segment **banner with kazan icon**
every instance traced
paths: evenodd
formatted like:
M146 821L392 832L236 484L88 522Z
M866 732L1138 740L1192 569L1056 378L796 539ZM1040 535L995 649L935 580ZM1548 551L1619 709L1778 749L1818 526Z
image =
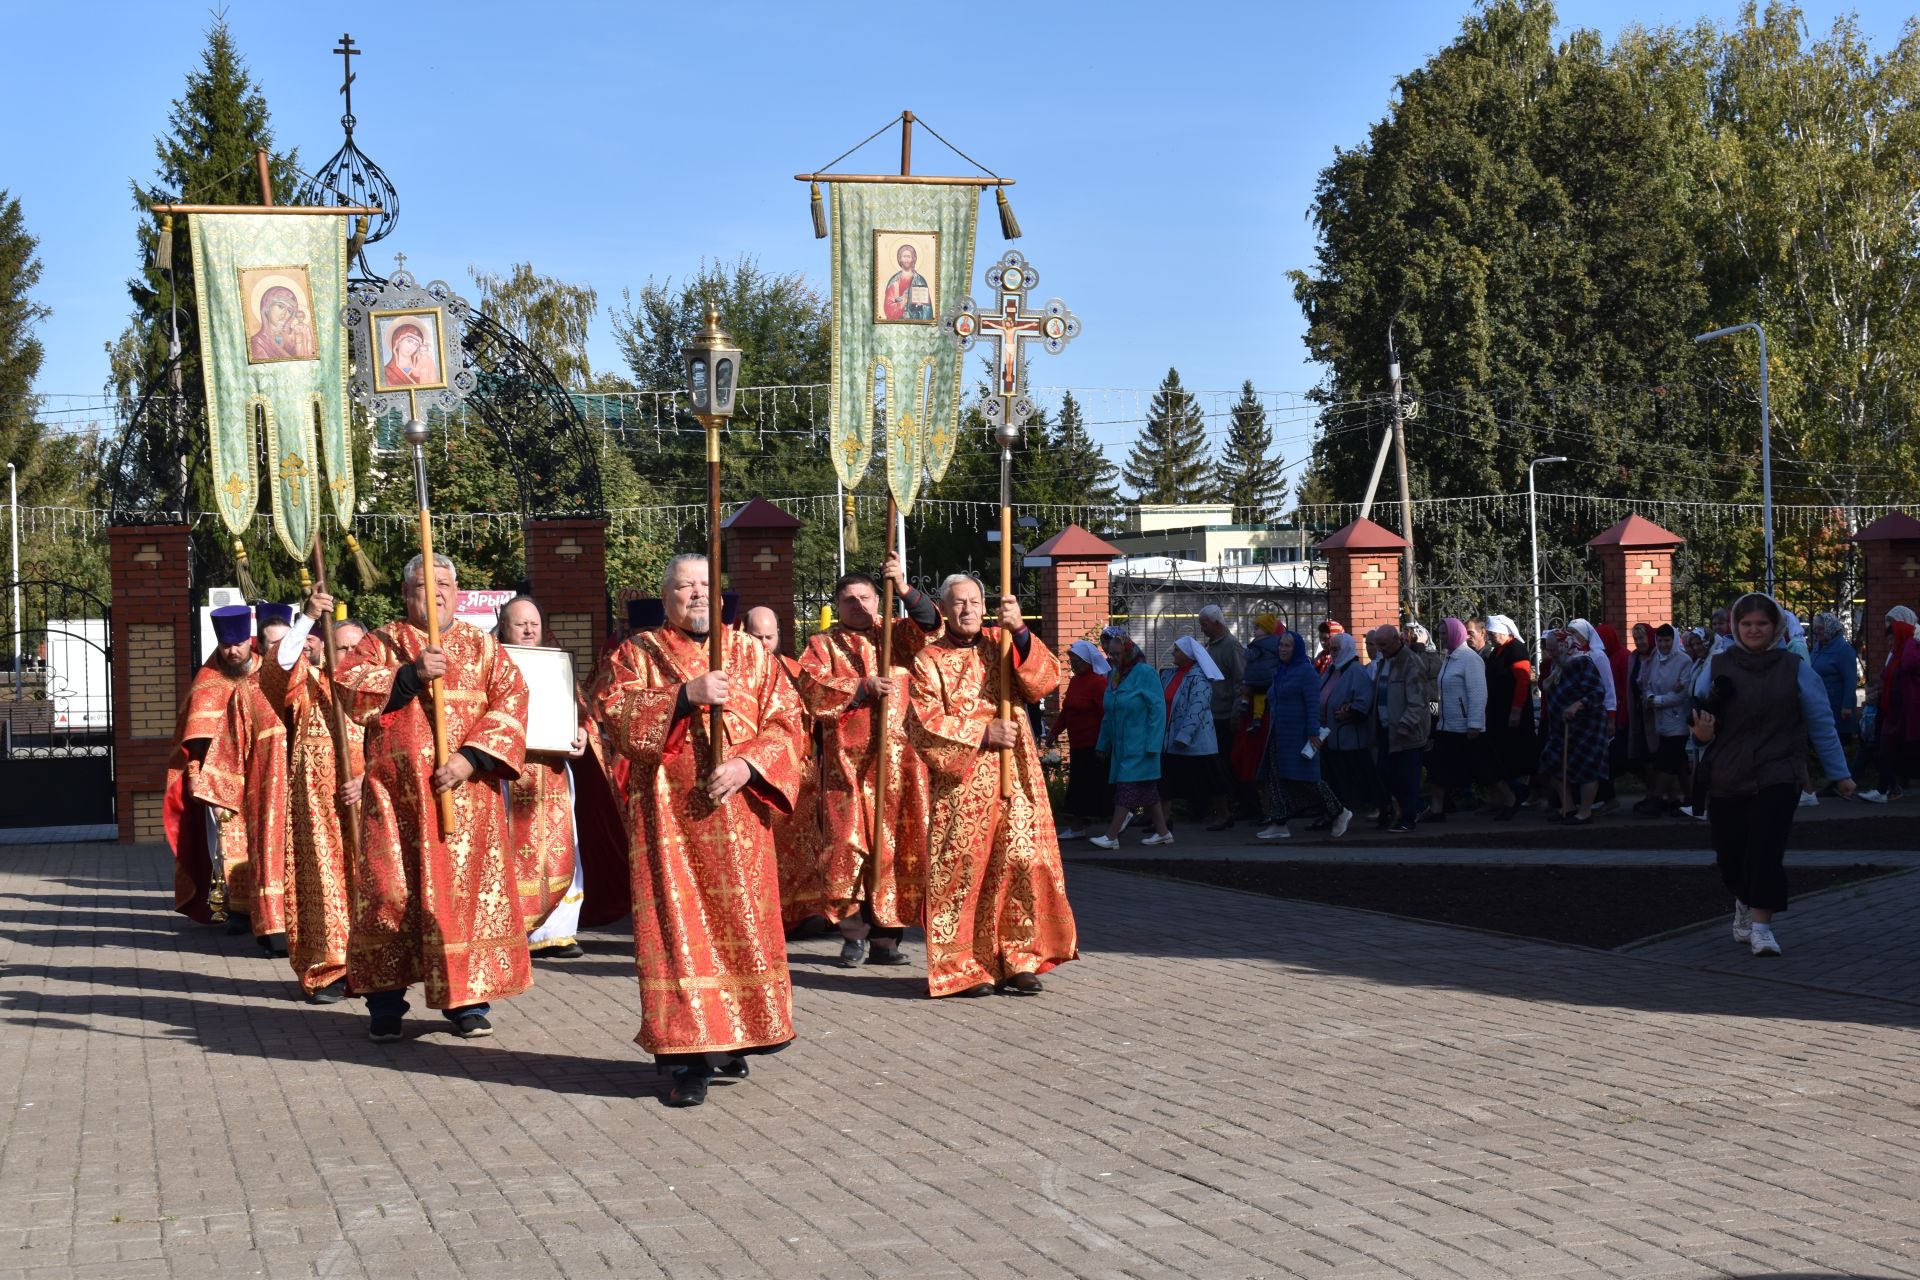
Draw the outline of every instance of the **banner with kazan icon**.
M206 393L216 505L224 524L238 537L253 521L259 493L259 441L265 441L272 518L280 543L298 561L306 560L322 515L322 469L328 502L344 525L351 521L356 497L348 434L346 348L335 320L344 302L347 267L347 218L204 212L193 216L190 235Z
M833 462L843 486L856 488L876 450L876 429L883 430L888 486L902 511L910 511L924 474L935 482L943 477L955 451L964 361L940 327L940 317L968 292L975 247L978 191L976 187L837 182L832 184L832 297L830 435Z

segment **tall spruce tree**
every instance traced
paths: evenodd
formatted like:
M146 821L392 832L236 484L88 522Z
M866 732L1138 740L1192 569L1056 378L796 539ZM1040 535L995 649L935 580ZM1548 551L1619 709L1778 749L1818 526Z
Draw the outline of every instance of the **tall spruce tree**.
M1137 502L1155 504L1208 500L1213 496L1203 411L1181 384L1177 369L1170 368L1150 403L1147 425L1131 449L1122 471L1125 482L1134 488Z
M63 489L72 477L71 453L37 418L41 402L33 390L43 360L43 348L35 329L51 310L31 297L43 269L36 253L38 240L28 232L19 199L0 189L0 462L14 462L22 501L31 505Z
M1086 512L1077 518L1091 531L1104 536L1114 532L1120 503L1117 487L1118 471L1087 432L1082 406L1069 391L1064 394L1058 420L1029 427L1039 447L1028 451L1015 468L1016 501L1046 506L1086 507ZM1044 535L1058 532L1067 520L1060 514L1042 514Z
M1235 521L1262 525L1278 519L1285 496L1284 460L1273 454L1273 434L1261 402L1250 379L1243 383L1242 394L1231 410L1230 428L1216 466L1216 486L1222 500L1233 504Z

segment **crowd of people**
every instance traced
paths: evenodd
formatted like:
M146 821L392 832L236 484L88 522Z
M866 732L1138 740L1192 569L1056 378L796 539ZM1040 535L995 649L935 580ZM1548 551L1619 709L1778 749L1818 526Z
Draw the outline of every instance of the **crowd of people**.
M978 580L956 573L929 598L888 558L881 579L849 572L835 585L835 620L794 659L781 652L778 618L765 606L723 617L702 556L683 554L566 704L532 706L527 649L557 646L537 599L516 596L487 631L457 619L454 564L415 556L404 574L405 618L377 628L334 616L332 596L316 588L300 607L269 603L212 610L217 643L180 708L164 809L180 913L255 938L266 955L286 958L309 1003L364 997L374 1042L403 1041L410 988L462 1039L492 1035L493 1004L533 985L533 960L581 956L577 932L630 918L640 990L640 1044L671 1077L669 1105L701 1105L714 1079L745 1080L752 1057L782 1050L795 1036L786 943L796 932L839 929L842 965L905 965L904 931L923 926L929 996L1040 995L1044 974L1079 954L1031 708L1056 692L1059 665L1009 596L990 604ZM576 726L529 745L530 714ZM905 610L889 620L881 602L883 584Z
M1715 613L1707 628L1636 624L1628 648L1609 625L1578 618L1540 638L1537 658L1511 617L1445 618L1438 640L1419 622L1376 628L1356 641L1339 620L1321 621L1313 641L1266 613L1245 645L1233 636L1218 605L1200 611L1196 633L1176 640L1169 667L1156 673L1123 627L1109 627L1098 645L1077 641L1070 654L1072 676L1053 732L1070 746L1062 836L1111 851L1137 815L1153 827L1141 844L1172 844L1176 816L1219 832L1252 817L1262 841L1291 839L1295 822L1339 838L1363 815L1389 836L1468 814L1510 823L1532 804L1551 822L1582 828L1621 806L1615 783L1636 776L1644 792L1632 814L1706 821L1724 881L1735 900L1734 937L1756 955L1780 954L1771 916L1786 906L1785 844L1795 810L1831 795L1881 803L1898 797L1920 763L1920 649L1912 610L1898 606L1884 618L1888 657L1866 681L1841 619L1826 612L1806 628L1771 597L1756 592ZM1871 771L1875 787L1857 792L1854 777Z

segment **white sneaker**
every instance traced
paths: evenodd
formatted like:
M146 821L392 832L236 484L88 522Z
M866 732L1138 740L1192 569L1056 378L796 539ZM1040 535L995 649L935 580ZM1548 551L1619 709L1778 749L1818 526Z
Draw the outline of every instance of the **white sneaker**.
M1141 844L1147 846L1153 846L1170 845L1174 843L1174 835L1169 832L1165 834L1152 834L1142 839Z
M1753 921L1751 928L1750 950L1752 955L1757 957L1781 955L1781 947L1768 923Z
M1872 804L1884 804L1888 802L1889 797L1878 789L1856 792L1855 799Z
M1290 830L1283 824L1273 822L1256 833L1256 838L1263 840L1277 840L1290 838Z
M1085 833L1078 829L1074 828L1066 828L1057 830L1057 839L1063 840L1080 839Z
M1732 935L1736 943L1748 943L1752 937L1753 925L1750 908L1743 902L1736 899Z
M1338 838L1344 835L1355 815L1352 810L1344 808L1334 821L1330 829L1330 838Z
M1799 807L1817 807L1820 802L1818 797L1815 793L1808 791L1803 791L1799 797L1798 803Z
M1102 835L1095 835L1088 840L1089 844L1095 847L1108 850L1118 849L1121 845L1119 840Z

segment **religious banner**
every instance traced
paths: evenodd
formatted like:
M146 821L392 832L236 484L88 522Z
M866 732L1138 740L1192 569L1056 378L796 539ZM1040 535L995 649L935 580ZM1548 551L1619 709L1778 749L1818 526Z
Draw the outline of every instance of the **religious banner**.
M279 542L298 562L307 559L321 517L320 472L323 463L331 504L343 523L350 521L355 499L347 421L345 342L335 320L345 300L348 231L346 218L199 212L192 217L191 240L216 500L221 519L236 536L244 533L254 517L260 483L257 439L265 438L271 510Z
M923 473L936 482L943 477L954 453L964 370L960 353L946 337L939 320L967 291L973 267L979 189L973 186L903 183L832 183L832 306L830 436L834 466L844 487L855 488L873 459L877 428L884 431L889 489L903 512L911 510Z

